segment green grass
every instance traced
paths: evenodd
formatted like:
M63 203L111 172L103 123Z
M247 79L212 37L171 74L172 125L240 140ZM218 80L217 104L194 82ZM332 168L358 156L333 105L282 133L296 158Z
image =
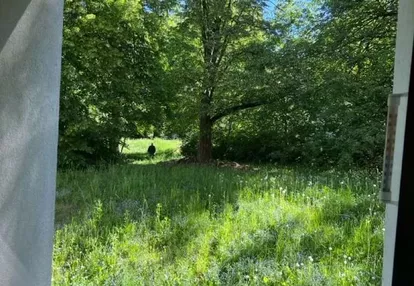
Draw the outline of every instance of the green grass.
M123 149L122 152L130 163L137 164L154 164L165 161L175 159L181 158L180 152L181 140L166 140L159 138L152 139L126 140L126 145ZM155 145L157 150L156 154L154 158L149 158L147 151L148 148L151 143Z
M261 166L250 171L198 166L171 166L156 164L152 161L140 160L140 164L120 165L98 170L68 171L59 174L56 208L56 229L54 249L53 285L336 285L380 285L382 261L384 207L377 200L378 176L367 172L318 172ZM147 142L131 141L130 145L141 149L136 154L146 150ZM154 141L156 145L163 146L161 142Z

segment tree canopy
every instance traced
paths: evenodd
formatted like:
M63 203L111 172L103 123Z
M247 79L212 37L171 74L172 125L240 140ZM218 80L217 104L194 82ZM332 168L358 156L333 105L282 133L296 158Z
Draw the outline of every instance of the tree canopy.
M387 96L391 93L397 10L397 0L315 0L311 1L291 0L270 1L260 0L187 0L183 1L139 0L65 0L59 158L60 166L80 166L115 160L119 157L118 147L126 137L144 137L155 131L158 135L169 136L176 134L184 140L183 153L196 156L201 163L216 158L270 162L349 166L358 165L376 166L380 164L384 142Z

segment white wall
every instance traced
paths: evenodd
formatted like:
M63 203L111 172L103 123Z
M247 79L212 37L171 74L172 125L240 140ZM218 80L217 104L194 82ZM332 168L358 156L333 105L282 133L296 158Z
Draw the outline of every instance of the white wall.
M399 194L401 175L402 158L404 141L405 124L407 104L407 97L401 99L398 115L393 168L392 172L393 174L391 184L392 202L386 205L386 210L384 255L383 266L383 278L382 282L384 286L392 285L392 278L394 258L394 253L398 207ZM394 70L394 85L393 94L399 94L408 93L410 81L411 59L412 55L414 31L414 0L400 0L398 19L398 27L396 47L396 54Z
M61 55L63 0L0 0L0 286L39 285L49 285L51 278L51 257L52 251L57 147L58 125L58 113Z

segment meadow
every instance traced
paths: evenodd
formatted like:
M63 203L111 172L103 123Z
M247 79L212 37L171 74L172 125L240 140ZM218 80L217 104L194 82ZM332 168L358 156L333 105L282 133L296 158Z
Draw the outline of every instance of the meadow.
M349 172L331 170L319 171L308 168L287 168L269 165L250 166L246 169L188 164L166 164L168 160L179 158L179 141L153 140L129 140L124 151L127 164L84 170L62 171L58 176L55 223L56 227L53 260L53 285L380 285L381 279L384 226L384 207L377 198L379 179L379 173L361 170ZM158 147L158 153L154 159L148 159L146 149L152 141Z

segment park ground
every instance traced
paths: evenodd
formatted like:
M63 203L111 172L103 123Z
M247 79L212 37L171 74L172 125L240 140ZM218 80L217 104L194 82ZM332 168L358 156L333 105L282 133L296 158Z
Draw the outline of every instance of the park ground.
M151 140L129 140L123 150L127 164L84 170L63 171L58 174L53 263L53 285L336 285L380 285L384 228L384 208L377 198L379 174L364 170L343 172L334 170L317 171L310 168L285 168L268 165L257 165L244 168L208 166L204 165L166 163L179 157L180 141L155 139ZM147 158L146 149L152 141L158 150L154 159Z

